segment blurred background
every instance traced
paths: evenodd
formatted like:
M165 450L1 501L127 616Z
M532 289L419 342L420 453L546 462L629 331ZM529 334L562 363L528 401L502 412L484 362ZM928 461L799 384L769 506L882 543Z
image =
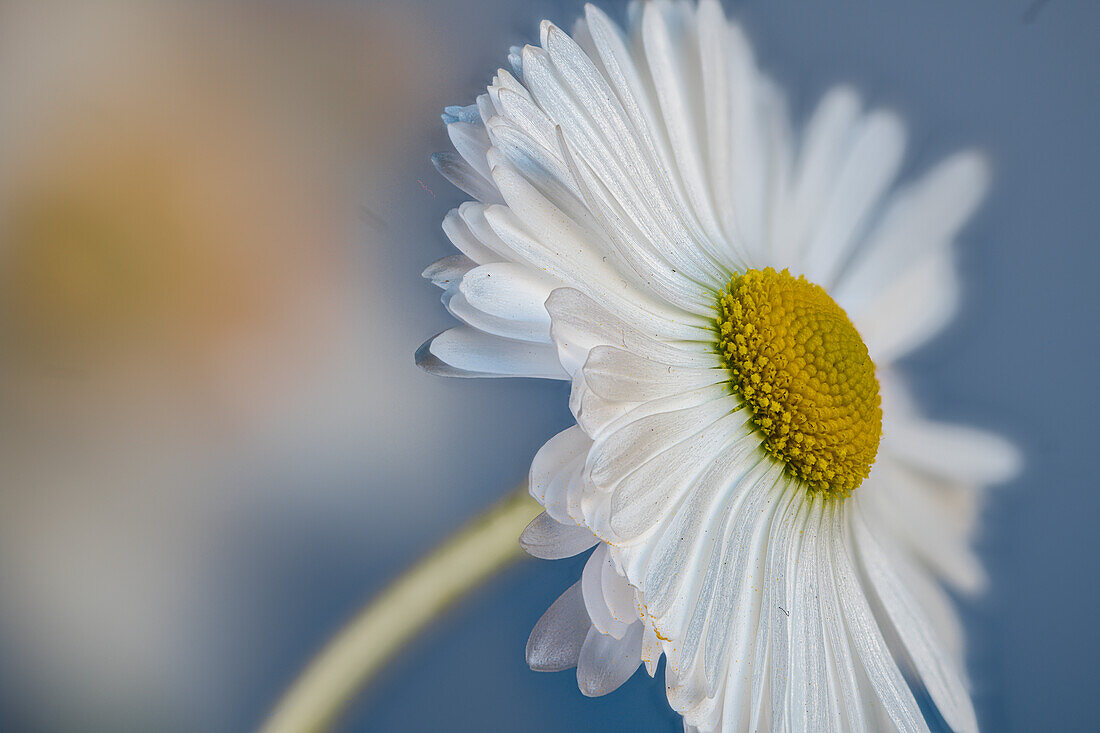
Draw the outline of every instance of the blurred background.
M450 250L438 222L463 196L434 174L427 156L449 146L438 114L445 105L471 102L514 44L534 41L543 16L569 28L582 7L576 0L178 2L0 1L0 729L7 731L242 731L254 729L314 651L378 589L447 534L522 479L538 445L569 423L564 383L438 380L413 367L413 351L450 322L420 270ZM962 145L979 144L992 153L998 174L990 200L964 234L961 261L968 288L962 318L907 364L931 415L994 428L1024 446L1026 473L993 495L980 544L994 581L990 595L964 604L975 698L986 731L1083 730L1097 720L1100 493L1093 473L1100 266L1099 5L1087 0L991 0L897 3L739 0L726 6L748 28L762 63L786 86L798 116L833 82L855 81L872 101L898 108L911 124L910 174ZM413 645L355 705L344 730L676 731L680 726L658 686L642 674L607 699L583 699L571 674L536 675L522 661L527 633L546 607L577 575L581 560L520 564L463 604ZM621 19L623 2L604 4Z

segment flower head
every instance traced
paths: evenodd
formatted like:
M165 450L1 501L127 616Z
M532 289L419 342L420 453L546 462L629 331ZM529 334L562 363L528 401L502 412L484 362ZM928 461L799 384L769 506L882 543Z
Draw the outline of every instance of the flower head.
M977 727L964 679L959 625L939 583L976 590L983 575L967 544L981 488L1013 473L1016 454L1000 440L974 430L930 423L908 401L892 363L936 332L955 312L958 288L951 256L953 240L984 194L988 166L975 152L958 153L904 187L894 187L905 144L904 128L892 112L866 110L846 86L830 90L797 136L776 86L757 68L747 41L715 2L634 4L625 32L590 5L572 37L544 21L540 47L515 48L475 106L448 109L444 117L456 152L435 157L440 172L476 199L447 214L443 228L462 254L439 261L424 273L444 289L443 303L463 324L428 341L417 360L429 371L461 376L531 376L571 380L575 425L550 440L533 459L530 489L546 510L521 538L530 553L556 559L595 547L579 580L536 623L527 647L529 665L542 671L576 667L581 692L594 696L615 690L643 663L651 675L665 655L668 699L692 730L922 730L927 727L912 689L923 688L953 729Z

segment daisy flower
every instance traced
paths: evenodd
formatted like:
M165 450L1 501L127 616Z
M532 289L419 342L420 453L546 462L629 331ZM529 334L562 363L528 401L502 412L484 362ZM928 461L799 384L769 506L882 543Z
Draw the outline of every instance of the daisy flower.
M987 189L988 169L982 155L961 151L910 182L895 184L906 143L902 123L890 111L866 110L850 87L832 88L796 134L777 86L757 68L742 29L726 20L717 1L632 4L626 31L590 5L571 36L544 21L539 47L515 48L474 106L448 108L444 117L455 151L434 156L439 172L474 199L447 214L442 228L461 253L435 262L424 274L444 290L443 303L462 324L427 341L416 358L430 372L458 376L518 376L570 380L574 425L549 440L533 459L529 490L545 509L520 540L535 557L562 558L594 548L579 580L537 621L526 648L533 670L576 669L581 692L599 696L618 688L642 663L652 676L663 654L668 699L688 730L926 731L916 694L926 694L953 730L977 729L965 678L960 627L945 590L978 591L984 575L969 545L982 490L1015 472L1016 452L994 435L926 420L907 396L893 363L945 326L960 301L951 245Z

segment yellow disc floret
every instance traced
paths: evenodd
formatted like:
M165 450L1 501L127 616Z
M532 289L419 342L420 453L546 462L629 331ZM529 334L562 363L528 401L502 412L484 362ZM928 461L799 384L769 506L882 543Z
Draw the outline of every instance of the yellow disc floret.
M821 287L799 277L770 268L737 274L720 294L717 323L719 350L732 374L732 385L750 407L754 424L764 437L764 448L811 488L835 496L845 496L865 480L875 459L881 435L882 416L878 383L868 350L846 314Z

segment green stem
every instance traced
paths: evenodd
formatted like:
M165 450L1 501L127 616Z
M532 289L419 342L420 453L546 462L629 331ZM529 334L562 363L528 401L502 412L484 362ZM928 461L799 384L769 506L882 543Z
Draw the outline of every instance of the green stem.
M542 510L529 495L525 483L455 534L396 580L362 610L311 662L277 704L260 733L317 733L329 729L354 697L401 647L456 602L500 570L523 556L518 540L523 528Z

